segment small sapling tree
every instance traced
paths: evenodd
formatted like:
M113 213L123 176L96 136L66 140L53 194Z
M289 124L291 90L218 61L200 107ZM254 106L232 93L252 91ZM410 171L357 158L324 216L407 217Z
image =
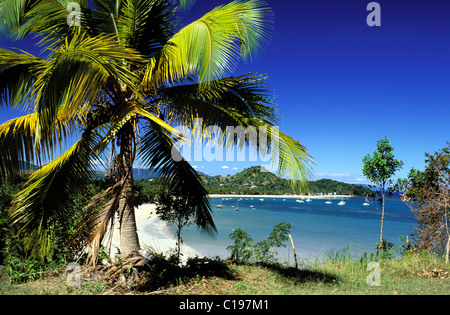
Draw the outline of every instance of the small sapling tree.
M380 239L377 248L379 256L381 256L381 251L383 247L383 229L385 210L385 202L386 194L392 195L392 176L403 167L404 162L394 158L393 148L388 138L386 137L377 141L377 148L372 155L369 154L363 158L363 175L380 188L377 191L378 198L381 208L381 222Z
M189 225L193 224L194 210L188 203L186 198L180 193L166 191L161 194L159 200L158 205L156 208L156 213L161 220L174 224L177 228L177 243L176 252L178 264L180 262L181 248L183 241L181 234L182 228Z

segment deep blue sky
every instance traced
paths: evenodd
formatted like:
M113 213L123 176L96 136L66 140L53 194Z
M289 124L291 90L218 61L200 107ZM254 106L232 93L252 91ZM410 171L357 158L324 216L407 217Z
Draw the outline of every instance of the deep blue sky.
M445 146L450 139L450 3L444 0L424 1L409 1L399 0L377 1L381 7L381 27L369 27L366 23L368 0L349 0L267 0L274 13L274 30L266 48L249 64L240 63L234 74L241 74L251 71L268 74L270 86L275 94L281 118L280 129L307 146L316 163L313 170L317 178L327 177L348 182L362 182L362 157L376 149L376 141L386 136L391 140L396 157L406 162L404 168L398 175L404 177L411 167L424 168L424 152L433 152ZM191 162L201 171L211 174L232 174L256 162L205 162ZM216 6L230 1L210 0L198 0L193 8L186 13L183 22L188 23ZM15 114L1 111L1 123ZM15 43L15 46L27 48L27 43ZM10 43L0 43L2 48Z

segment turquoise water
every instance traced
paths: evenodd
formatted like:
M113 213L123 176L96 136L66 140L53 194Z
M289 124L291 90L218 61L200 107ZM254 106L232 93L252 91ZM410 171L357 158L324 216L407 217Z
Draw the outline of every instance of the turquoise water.
M340 199L330 198L331 204L326 204L327 199L313 199L309 202L299 203L296 199L266 198L262 201L257 198L246 198L230 197L225 200L221 198L210 198L213 209L213 217L218 230L218 235L213 239L201 235L196 227L183 227L182 236L185 243L206 256L226 258L230 254L225 248L233 243L228 236L235 228L243 228L256 242L267 239L274 225L284 221L292 224L294 228L291 233L295 245L297 256L308 259L314 258L325 252L340 250L349 245L352 253L374 252L376 244L379 239L381 214L377 201L369 206L364 206L365 198L355 197ZM386 206L383 234L383 238L400 246L399 237L409 235L412 231L416 221L406 205L405 206L397 196L386 200ZM288 242L286 248L278 250L279 256L291 261L293 260L292 247ZM170 227L171 234L175 235L176 228ZM221 203L225 208L219 210L216 206ZM345 201L346 205L337 205L341 200ZM240 211L235 211L236 206Z

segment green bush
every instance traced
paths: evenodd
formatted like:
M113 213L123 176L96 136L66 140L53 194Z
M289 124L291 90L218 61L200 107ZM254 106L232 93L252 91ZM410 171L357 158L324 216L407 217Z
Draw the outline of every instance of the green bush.
M229 235L230 239L234 240L234 244L227 247L231 254L230 259L231 259L239 263L252 263L250 262L265 264L274 264L278 263L276 256L277 255L276 248L281 247L286 247L285 242L288 241L288 236L292 227L291 223L281 222L273 227L273 229L268 238L253 245L253 240L247 232L240 228L236 229Z
M238 262L245 263L249 262L253 254L252 246L253 240L247 232L240 228L236 229L229 235L230 239L234 240L234 245L228 246L227 248L231 253L230 259Z

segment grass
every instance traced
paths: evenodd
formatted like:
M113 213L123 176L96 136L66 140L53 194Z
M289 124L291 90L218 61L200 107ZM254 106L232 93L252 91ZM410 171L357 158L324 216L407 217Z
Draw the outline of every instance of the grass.
M53 276L28 282L21 284L0 283L0 295L91 295L98 294L105 290L106 286L102 283L88 282L81 283L81 286L67 286L66 277L63 273L58 276Z
M230 267L236 276L235 280L226 280L218 278L203 279L184 284L173 289L172 294L207 294L258 295L262 294L269 295L364 295L372 294L379 295L427 295L431 294L444 295L450 294L450 268L436 261L426 258L427 262L413 258L386 262L381 264L381 286L369 286L366 281L369 273L364 265L354 262L348 262L334 263L326 262L304 270L296 270L292 268L282 268L270 266L244 266L234 265ZM427 273L426 270L440 270L439 277L434 273Z
M180 277L173 282L166 284L155 292L146 291L128 290L119 287L115 289L112 285L101 281L83 279L79 287L69 286L66 282L67 276L62 272L51 277L21 284L11 285L4 282L0 286L0 294L59 294L63 295L82 294L140 294L205 295L348 295L448 295L450 291L450 266L444 264L442 260L423 253L408 253L400 258L391 260L383 260L380 264L380 286L368 286L367 281L368 274L367 264L356 259L336 259L304 264L298 269L276 265L244 265L228 264L226 274L222 273L216 275L208 273Z

